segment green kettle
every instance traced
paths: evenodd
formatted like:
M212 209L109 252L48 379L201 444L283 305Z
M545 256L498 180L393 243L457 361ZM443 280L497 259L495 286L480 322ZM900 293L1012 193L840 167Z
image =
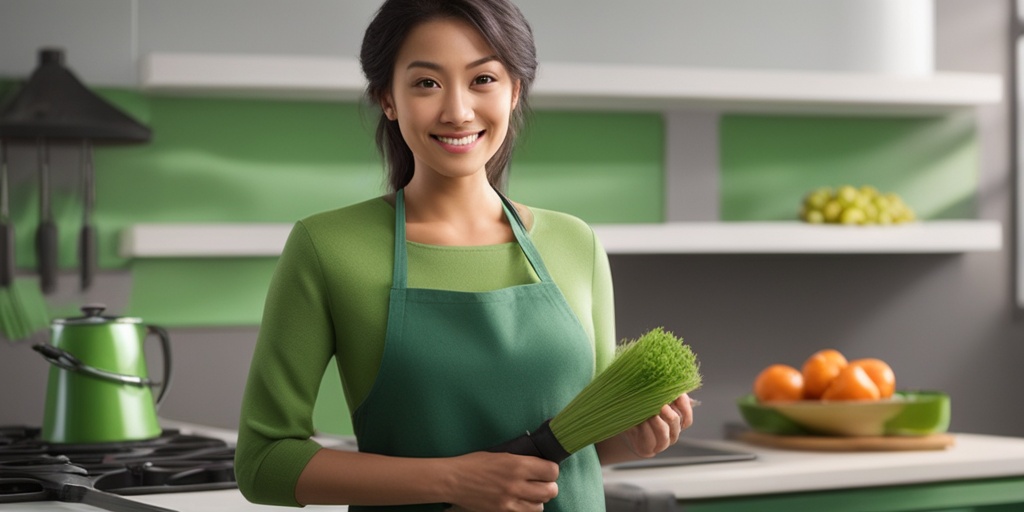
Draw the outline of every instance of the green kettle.
M169 337L163 328L144 324L140 318L102 316L105 305L94 304L81 307L85 316L53 320L51 324L51 344L37 344L32 347L51 363L41 436L44 441L52 443L96 443L129 441L157 438L162 432L155 412L166 394L171 375L171 357ZM159 338L163 353L162 383L148 378L143 342L151 333ZM157 399L153 399L153 387L160 387Z

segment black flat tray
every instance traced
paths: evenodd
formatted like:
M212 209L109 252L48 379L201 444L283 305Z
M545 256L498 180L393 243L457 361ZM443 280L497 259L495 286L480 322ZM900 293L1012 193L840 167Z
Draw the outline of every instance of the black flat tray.
M652 458L616 464L609 467L616 470L641 469L672 466L729 462L753 460L757 458L755 454L741 451L725 450L707 447L685 440L680 440L674 445Z

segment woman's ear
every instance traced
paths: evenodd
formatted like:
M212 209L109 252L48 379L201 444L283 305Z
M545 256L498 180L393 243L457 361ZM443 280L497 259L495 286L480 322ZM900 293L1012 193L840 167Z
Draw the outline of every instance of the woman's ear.
M393 105L393 100L389 92L388 94L385 95L381 101L381 108L385 115L389 120L394 121L397 119L397 114Z
M513 111L517 107L520 94L521 86L521 80L516 79L513 86L512 97L512 101L511 108Z

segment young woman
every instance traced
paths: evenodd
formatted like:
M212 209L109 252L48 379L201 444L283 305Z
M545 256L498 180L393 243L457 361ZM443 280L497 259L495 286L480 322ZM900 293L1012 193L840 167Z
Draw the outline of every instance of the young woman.
M351 504L353 512L390 504L388 510L559 511L595 512L605 509L600 464L651 456L671 445L693 420L686 395L663 408L660 414L617 437L575 453L559 465L538 458L485 451L550 419L612 359L615 342L612 286L607 257L590 228L575 217L510 202L500 192L537 64L531 30L519 10L506 0L387 0L367 29L360 54L371 101L382 109L376 136L388 167L391 194L303 219L292 230L271 284L244 399L236 459L238 486L250 501L284 505ZM333 355L337 360L360 451L348 452L322 448L313 439L312 411L324 369Z

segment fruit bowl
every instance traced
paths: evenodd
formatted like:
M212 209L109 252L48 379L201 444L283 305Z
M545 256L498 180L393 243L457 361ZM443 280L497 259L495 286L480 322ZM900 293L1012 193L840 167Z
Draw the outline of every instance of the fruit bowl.
M947 394L934 391L905 391L895 393L891 398L879 400L835 401L811 400L760 402L752 394L742 397L737 402L742 416L749 426L757 432L779 435L885 436L916 436L944 432L948 429L950 414L950 402Z

